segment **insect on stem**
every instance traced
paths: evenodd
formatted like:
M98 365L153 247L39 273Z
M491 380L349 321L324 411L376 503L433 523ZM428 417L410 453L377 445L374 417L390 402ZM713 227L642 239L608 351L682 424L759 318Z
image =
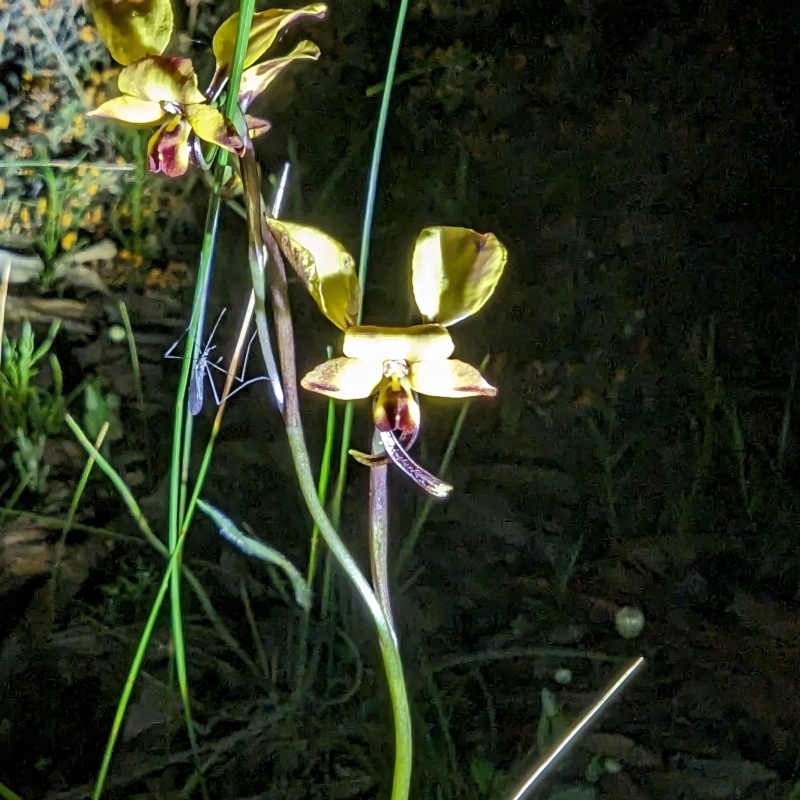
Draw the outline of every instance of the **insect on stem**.
M225 312L224 308L217 319L206 344L195 363L190 380L188 392L188 406L191 416L197 416L203 408L205 397L205 383L207 379L211 389L216 405L220 406L220 398L213 377L212 368L225 375L229 372L219 364L224 360L222 356L215 361L210 361L210 354L217 347L211 343ZM245 387L257 381L268 380L268 376L257 376L245 381L244 376L249 358L250 348L255 336L255 332L250 340L243 362L241 374L233 377L241 384L228 394L228 399ZM168 359L182 360L186 355L173 355L176 348L189 329L169 348L164 357Z

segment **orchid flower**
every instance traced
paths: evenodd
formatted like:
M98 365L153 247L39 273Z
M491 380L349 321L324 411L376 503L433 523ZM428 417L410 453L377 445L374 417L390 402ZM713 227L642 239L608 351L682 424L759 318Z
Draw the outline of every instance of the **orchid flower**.
M279 245L324 314L344 332L342 356L323 362L300 379L302 387L310 391L344 401L373 397L373 421L386 455L377 459L389 458L425 490L437 497L445 497L453 488L418 465L408 453L419 432L421 417L417 394L449 398L497 395L496 391L473 366L451 357L456 347L447 328L479 310L493 293L507 261L507 251L494 235L457 227L430 227L423 230L416 241L412 261L412 290L424 323L407 327L384 327L355 324L362 300L353 259L340 243L318 229L270 219L268 224ZM376 457L350 451L361 463L376 464Z
M237 127L212 104L226 83L233 54L238 23L238 12L226 20L216 32L212 44L217 69L206 92L200 90L197 76L190 58L163 56L171 37L173 20L169 0L152 0L146 13L131 17L107 10L108 0L94 0L91 7L100 34L112 54L124 67L117 80L121 96L107 101L88 114L140 127L159 126L147 144L148 166L151 172L162 172L171 177L183 176L191 164L206 166L199 139L241 156L244 151L244 136L255 137L269 130L270 122L245 114L251 103L276 79L283 69L295 60L320 58L320 51L311 41L303 41L287 56L255 64L289 24L302 17L325 17L326 5L314 3L297 10L271 9L254 15L245 60L245 66L238 97L245 123Z

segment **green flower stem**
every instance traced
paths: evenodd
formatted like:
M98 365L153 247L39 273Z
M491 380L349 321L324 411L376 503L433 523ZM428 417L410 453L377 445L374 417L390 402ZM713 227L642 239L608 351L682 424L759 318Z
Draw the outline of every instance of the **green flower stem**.
M140 256L144 255L143 216L143 202L147 177L147 137L140 131L134 131L134 138L135 163L136 169L131 194L131 202L133 237L133 253Z
M169 529L169 540L170 552L174 548L181 528L186 529L192 517L185 512L191 443L192 419L187 417L184 425L186 395L190 375L194 372L200 351L196 344L201 342L204 319L220 213L222 188L228 159L228 151L220 149L216 158L215 178L207 213L192 314L187 340L187 347L191 353L191 358L183 360L177 395L171 468ZM255 4L254 0L241 0L236 43L232 63L225 110L228 119L233 118L238 111L238 92L241 79L251 23ZM202 479L195 488L195 496L202 487ZM183 442L183 453L181 453L181 438Z
M354 414L354 406L352 401L346 401L344 408L342 427L342 443L340 449L337 474L337 481L331 509L331 518L335 527L340 527L341 515L346 482L348 462Z
M53 169L48 165L43 169L44 179L48 190L46 221L43 237L43 242L45 253L45 258L48 263L52 261L59 247L58 229L62 203L63 199L61 195L59 184Z
M243 72L253 15L255 10L255 0L239 0L239 15L236 41L230 69L225 108L225 118L233 121L239 108L238 104L239 89Z
M370 556L373 587L381 604L384 614L394 630L389 581L389 524L388 501L388 464L370 467L370 494L369 498L370 518Z
M252 291L255 304L256 327L263 357L277 406L283 414L285 401L281 379L272 349L266 312L266 263L267 259L264 241L266 226L264 218L264 204L260 189L258 168L252 143L247 139L246 151L240 161L241 174L248 225L248 257L251 267Z
M317 493L320 501L324 506L327 501L327 494L330 478L330 468L335 440L336 416L336 402L331 399L328 403L326 419L326 431L325 442L320 467L320 474L317 486ZM316 575L319 552L319 528L315 523L312 530L312 538L307 571L307 582L312 589ZM333 358L333 347L327 346L327 359Z
M164 559L170 560L170 552L160 539L154 534L130 490L118 473L94 446L71 415L66 414L65 421L80 443L110 481L119 494L146 540ZM260 675L260 670L239 645L216 612L200 581L188 566L182 566L182 572L219 637L243 662L254 675ZM123 540L129 538L123 536L75 524L73 528L85 530L90 533L96 533ZM12 512L24 516L32 516L26 513Z
M209 468L215 442L219 432L227 401L245 344L250 323L256 303L256 292L251 290L239 335L220 398L220 402L198 472L194 487L186 511L181 529L181 534L187 532ZM269 365L268 370L274 391L277 386L280 392L275 394L281 398L283 394L277 369L271 347L268 344ZM279 187L273 200L272 214L275 218L279 215L282 193ZM263 269L257 260L253 267L263 275ZM259 208L261 203L261 198L259 193Z
M67 536L72 529L76 513L90 476L95 464L94 458L89 455L73 494L66 516L63 522L58 545L58 559L54 565L50 579L50 592L55 593L58 584L59 574L61 567L61 555L64 551ZM94 447L98 452L102 446L109 429L109 424L107 420L102 425L94 443Z
M286 401L284 417L287 435L299 483L305 502L329 549L338 561L365 603L374 621L389 687L395 723L395 767L393 781L392 800L407 800L410 788L413 745L410 711L401 658L392 627L368 582L329 519L318 496L304 435L298 397L293 328L285 269L280 251L272 235L267 230L265 240L269 252L270 282L275 327Z
M145 421L146 427L145 407L145 403L141 378L141 373L137 347L126 302L120 300L118 306L126 335L134 380L134 385L136 396L140 411Z
M37 159L24 159L4 160L0 161L0 170L20 171L30 169L37 169L49 167L62 170L74 170L86 163L86 157L80 157L75 159L58 159L52 160L47 158ZM135 171L137 165L125 163L120 164L113 162L92 161L92 168L107 172L130 172Z
M330 479L330 469L336 433L336 402L329 398L327 410L325 443L320 465L320 472L317 484L317 495L321 504L325 507ZM308 666L308 638L312 605L303 612L299 628L297 666L295 677L295 696L300 697L305 695ZM320 527L314 522L312 530L306 580L313 597L314 585L320 552ZM333 347L327 346L327 359L333 358Z

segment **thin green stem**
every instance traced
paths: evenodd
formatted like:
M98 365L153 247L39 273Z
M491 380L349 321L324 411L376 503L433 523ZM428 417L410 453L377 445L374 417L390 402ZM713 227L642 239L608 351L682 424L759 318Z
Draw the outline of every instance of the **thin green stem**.
M252 285L252 297L260 347L277 407L283 414L284 398L281 378L272 348L266 313L266 253L264 241L266 222L264 217L266 210L260 189L259 172L252 143L247 141L245 152L240 161L240 167L248 226L248 258L250 265ZM288 174L288 164L285 164L281 180L276 192L276 197L280 197ZM246 136L246 124L242 119L243 135Z
M48 262L52 261L58 249L59 242L58 231L58 226L61 209L62 199L57 179L53 170L49 164L44 167L43 171L48 193L44 241L45 257Z
M0 160L0 170L23 170L47 167L64 170L74 170L86 163L86 157L82 157L70 160L59 159L51 160L46 158L38 159L28 159ZM109 172L126 172L135 171L136 166L132 164L111 162L91 161L92 169Z
M345 402L342 424L342 443L340 448L337 475L337 481L331 508L331 519L336 528L340 527L342 508L347 476L347 468L349 460L349 452L354 414L354 406L352 401Z
M59 560L55 563L50 580L51 597L55 594L61 564L60 559L63 552L67 537L72 527L77 509L96 461L90 454L82 471L80 478L76 487L65 519L63 523L57 551ZM99 451L107 434L109 427L108 420L103 424L94 444L95 449Z
M326 420L326 433L324 447L320 465L320 474L318 482L317 492L320 501L324 506L327 501L327 492L330 480L330 469L336 430L336 401L330 400L328 404ZM307 573L307 583L313 587L318 560L319 530L318 525L314 524L313 528ZM328 347L328 359L332 359L332 348Z
M66 414L65 421L77 439L115 488L147 540L168 562L165 579L170 578L169 584L177 582L176 571L181 570L198 599L204 611L223 642L240 657L254 675L260 675L258 667L241 648L218 616L197 577L186 567L182 565L179 550L185 537L180 537L171 551L155 536L130 490L121 477L91 442L71 415ZM114 729L107 743L102 767L95 789L97 798L102 790L106 777L107 765L111 761L118 731ZM126 690L119 701L117 717L123 717L131 694L126 683ZM151 617L158 616L165 594L159 593L151 610ZM146 649L153 629L146 626L138 647ZM128 681L133 686L141 664L132 665Z
M185 415L185 403L190 374L194 374L201 350L194 345L201 341L206 309L221 202L220 195L224 179L224 172L228 159L228 151L220 150L218 154L213 190L208 209L200 265L187 341L192 358L183 360L176 403L170 483L170 500L168 538L169 550L171 555L188 529L190 517L185 517L189 466L191 454L192 417ZM198 752L189 696L181 603L180 560L178 555L178 568L172 572L174 578L170 585L170 603L175 663L190 743L195 756ZM241 0L237 36L225 109L227 118L232 119L238 109L238 93L254 7L254 0ZM200 492L201 481L194 488L194 497Z
M3 800L23 800L20 796L15 793L4 784L0 782L0 797Z
M128 345L132 371L134 380L134 386L140 413L144 414L145 405L137 347L126 303L122 299L119 303L119 308L122 319Z
M93 800L100 800L107 778L116 743L121 732L125 714L159 614L169 586L176 582L175 574L179 567L179 561L185 537L181 537L173 550L143 631L119 700L112 727L92 796Z
M317 495L321 504L325 507L330 479L330 468L336 432L336 402L329 399L327 410L325 443L320 465L320 473L317 485ZM312 604L302 613L298 637L298 653L295 694L299 697L304 693L308 663L308 639ZM317 522L313 524L306 580L313 598L314 582L318 566L320 531ZM327 346L327 356L329 360L333 355L333 347Z
M225 105L225 117L231 121L235 118L238 107L239 88L243 72L252 20L255 9L255 0L239 0L239 13L237 35L229 76L228 92Z
M367 186L367 193L362 225L358 272L362 293L365 287L370 248L371 236L377 192L381 158L391 98L392 88L394 84L403 32L408 6L408 0L401 0L395 27L393 39L382 96ZM362 323L361 309L359 309L358 324Z
M186 500L193 425L193 418L186 414L186 397L190 374L194 374L201 349L194 344L201 342L219 218L220 200L219 193L215 192L210 199L193 307L186 345L191 356L183 359L176 399L172 454L170 470L170 493L168 523L168 547L170 555L175 553L181 534ZM183 632L183 620L181 596L181 556L177 554L178 570L168 572L174 579L170 581L170 612L176 675L180 691L189 740L195 757L199 761L195 727L192 717L187 672L186 653ZM222 182L218 176L215 185Z
M236 346L231 361L212 428L195 481L194 487L183 518L181 533L188 531L196 505L209 469L215 443L220 429L228 398L244 347L253 313L257 301L255 291L251 290ZM280 386L280 380L271 349L269 350L268 371L274 389ZM279 186L276 190L272 205L272 216L278 217L283 197L283 187ZM259 260L253 267L263 273L263 268ZM251 251L258 250L263 251L263 245L259 248L250 247ZM256 162L251 147L248 152ZM259 192L258 199L259 208L262 202ZM283 393L280 389L277 393L282 399Z

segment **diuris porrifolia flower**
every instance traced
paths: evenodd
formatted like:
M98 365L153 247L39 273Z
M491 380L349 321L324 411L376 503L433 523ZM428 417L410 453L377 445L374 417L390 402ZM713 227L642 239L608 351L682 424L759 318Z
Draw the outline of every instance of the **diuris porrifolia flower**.
M150 139L147 148L149 170L153 172L163 172L172 178L185 174L193 157L190 138L193 133L205 141L235 153L242 151L243 141L219 111L210 105L205 95L200 91L191 59L151 56L142 59L123 69L118 78L118 87L123 96L108 101L88 114L138 126L160 126Z
M269 219L268 224L283 251L326 316L344 331L343 356L326 361L302 377L301 384L307 390L346 401L374 397L373 420L387 456L427 491L436 496L446 496L452 488L416 464L407 453L418 435L421 417L416 393L447 398L496 395L496 391L473 366L450 357L456 347L446 327L478 311L493 293L507 260L506 250L493 234L454 227L432 227L424 229L417 239L412 260L412 287L424 324L407 327L389 327L354 325L362 300L352 258L338 242L317 229ZM358 460L370 463L371 457L358 454Z
M212 45L216 61L216 70L208 91L201 92L191 59L163 56L171 34L172 16L163 9L164 0L151 0L146 13L138 12L129 19L122 10L108 11L107 0L94 0L91 5L100 34L114 57L125 65L117 80L121 96L108 101L88 114L142 127L160 126L148 143L148 166L151 171L178 177L186 173L190 164L205 164L198 139L240 155L244 152L244 134L252 138L269 130L269 122L245 115L246 131L237 131L213 104L225 84L234 50L239 14L233 14L216 32ZM252 66L275 41L283 30L297 19L308 16L323 18L326 12L325 4L315 3L296 10L272 9L254 15L245 60L245 68L238 98L243 113L289 63L301 59L319 59L320 51L312 42L302 41L289 55ZM170 36L163 34L167 24Z

